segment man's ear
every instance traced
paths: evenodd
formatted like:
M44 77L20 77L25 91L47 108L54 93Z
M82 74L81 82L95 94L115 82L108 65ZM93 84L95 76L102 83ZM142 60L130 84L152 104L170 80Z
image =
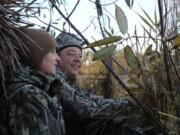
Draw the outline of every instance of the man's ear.
M59 55L58 65L61 69L63 62L62 64L62 60L60 56Z

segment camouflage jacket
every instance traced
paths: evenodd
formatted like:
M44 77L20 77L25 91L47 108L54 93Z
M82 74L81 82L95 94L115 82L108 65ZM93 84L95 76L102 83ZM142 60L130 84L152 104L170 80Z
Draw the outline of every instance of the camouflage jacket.
M67 118L75 120L75 119L79 120L90 119L107 119L113 117L113 115L120 114L127 115L127 112L130 106L129 105L129 100L117 99L119 100L111 99L106 99L98 97L95 97L80 89L76 89L69 84L66 80L66 76L65 75L62 71L58 71L57 79L52 83L51 87L51 91L53 91L58 102L60 102L63 108L64 112L64 116Z
M23 70L18 71L11 76L6 77L6 97L1 97L0 114L0 134L11 135L64 135L64 120L62 116L62 111L61 106L58 106L52 98L45 92L50 86L50 81L42 74L31 69L27 67L23 67Z

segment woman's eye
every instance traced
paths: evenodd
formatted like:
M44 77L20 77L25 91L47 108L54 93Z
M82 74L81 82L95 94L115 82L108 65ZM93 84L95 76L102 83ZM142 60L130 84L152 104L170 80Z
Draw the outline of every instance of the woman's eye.
M50 52L55 53L57 51L54 49Z

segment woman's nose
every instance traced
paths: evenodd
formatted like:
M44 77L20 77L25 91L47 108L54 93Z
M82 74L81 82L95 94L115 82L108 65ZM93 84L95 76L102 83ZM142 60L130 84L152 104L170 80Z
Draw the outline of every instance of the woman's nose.
M56 61L60 61L60 59L59 55L56 54Z

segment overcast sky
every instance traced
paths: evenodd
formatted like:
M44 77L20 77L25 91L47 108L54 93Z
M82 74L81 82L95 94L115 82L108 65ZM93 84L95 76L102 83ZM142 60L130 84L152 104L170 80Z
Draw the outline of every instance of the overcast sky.
M97 20L97 18L95 18L97 15L95 4L91 2L88 0L80 0L80 2L77 8L70 18L71 22L78 28L89 41L92 42L95 40L101 39L102 38ZM138 16L135 12L135 11L142 15L143 16L141 8L143 8L153 19L154 15L155 8L156 2L156 0L134 0L134 3L132 9L131 9L126 5L125 0L118 0L116 3L124 12L127 18L128 22L128 33L132 34L134 31L135 25L137 25L138 32L141 36L142 32L140 25L142 22ZM110 25L114 30L114 35L116 35L127 36L121 34L115 19L115 4L111 4L107 6L103 6L103 12L104 16L101 19L106 28L106 29L110 31L108 26L109 22L106 16L110 16ZM65 0L66 2L66 7L67 11L66 12L70 13L77 1L78 0ZM52 20L56 20L58 18L61 18L59 25L55 25L60 29L64 28L63 27L62 22L65 22L61 17L60 15L54 12ZM43 16L46 15L46 20L42 17L44 21L49 22L48 12L44 11L40 14ZM116 0L101 0L101 4L103 5L111 3ZM33 19L29 20L35 24L39 24L39 22ZM65 13L65 11L63 6L62 4L59 8ZM90 23L94 17L94 23ZM67 25L65 25L67 30L69 30L68 29ZM58 31L56 35L60 33ZM89 27L88 28L88 29L85 28ZM73 32L73 30L70 31ZM38 0L41 1L43 0Z
M147 1L141 0L134 0L134 4L131 10L127 5L126 6L125 0L118 0L118 2L116 3L124 12L127 18L128 22L128 32L133 34L135 25L141 26L139 24L143 22L139 19L139 18L135 12L135 11L141 14L142 16L142 12L140 8L143 8L148 14L149 12L150 17L154 17L155 6L156 4L156 0L145 0ZM81 0L79 5L78 7L71 18L70 19L80 31L83 31L90 23L93 17L95 17L97 13L96 14L96 9L93 3L88 0ZM112 4L108 6L105 6L103 7L107 9L105 10L103 10L104 15L107 15L111 17L110 21L111 27L113 27L116 33L118 34L119 30L115 19L109 15L110 14L105 11L107 10L111 15L115 17L115 4ZM90 40L92 35L93 37L96 31L96 36L99 32L100 33L97 21L96 22L93 26L93 23L90 28L86 31L83 34L87 36ZM67 0L67 5L69 13L74 6L76 4L74 3L78 0ZM103 2L101 2L102 6L104 4L112 3L114 1L112 0L100 0ZM104 24L107 25L108 25L108 21L107 17L104 17Z

